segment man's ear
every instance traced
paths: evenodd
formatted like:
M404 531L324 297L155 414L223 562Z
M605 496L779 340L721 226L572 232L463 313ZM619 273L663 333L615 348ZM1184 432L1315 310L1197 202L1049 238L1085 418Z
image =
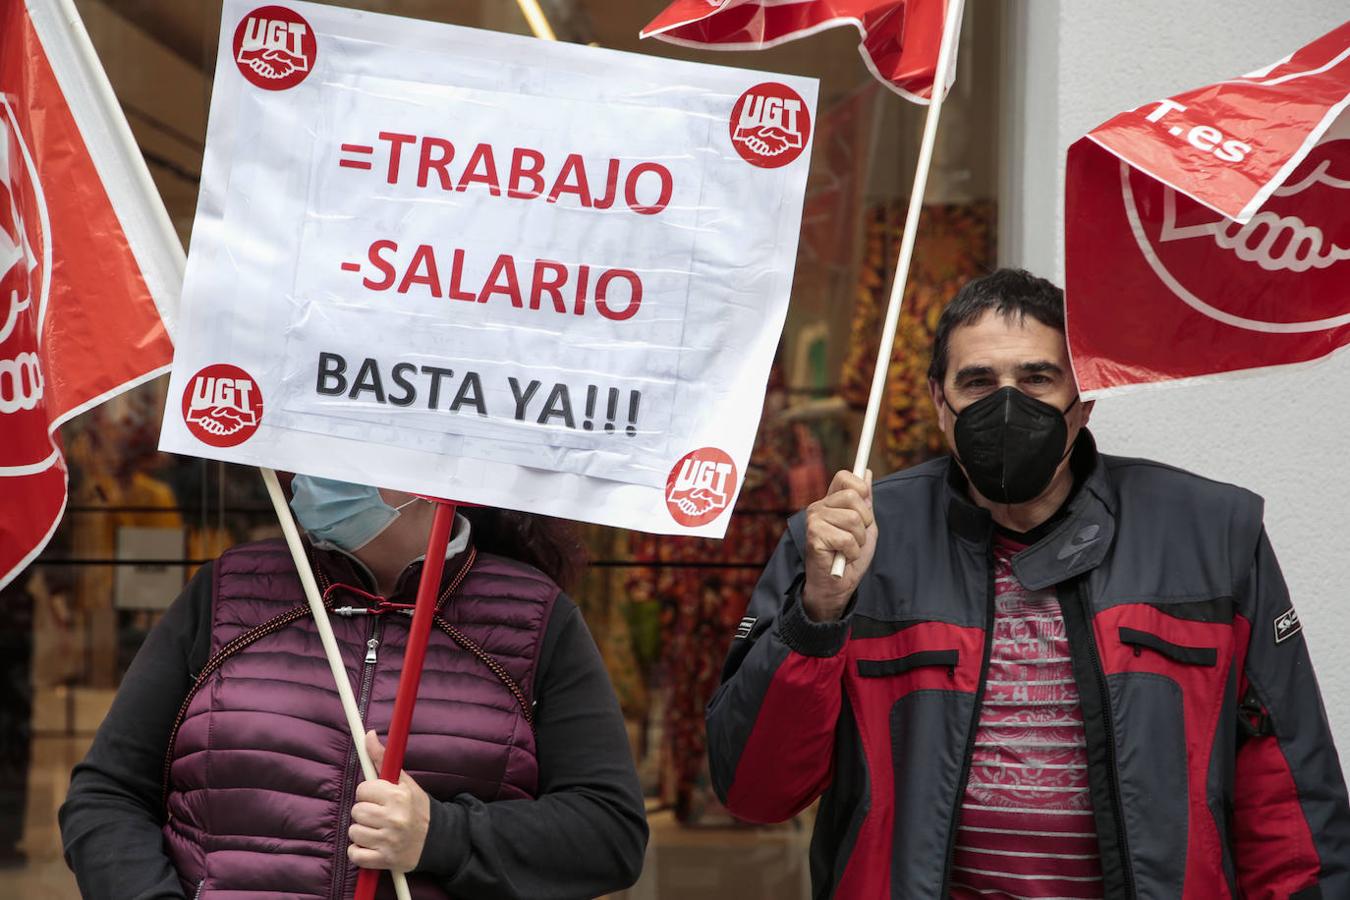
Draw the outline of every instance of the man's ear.
M1095 400L1087 401L1082 404L1083 408L1082 427L1086 428L1089 422L1092 413L1095 407Z
M942 386L937 380L929 378L928 383L930 394L938 419L939 428L944 432L948 431L948 423L947 419L950 414L950 409L947 404Z

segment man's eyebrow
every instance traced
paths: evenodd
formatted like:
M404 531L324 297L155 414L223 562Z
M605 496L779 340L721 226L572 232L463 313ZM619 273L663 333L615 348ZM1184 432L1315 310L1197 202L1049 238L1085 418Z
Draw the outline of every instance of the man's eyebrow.
M1046 360L1023 363L1018 365L1017 370L1019 374L1049 374L1060 375L1064 374L1063 368L1056 363Z
M959 382L973 378L990 376L995 374L995 370L992 366L982 365L974 365L961 368L955 375L955 381Z

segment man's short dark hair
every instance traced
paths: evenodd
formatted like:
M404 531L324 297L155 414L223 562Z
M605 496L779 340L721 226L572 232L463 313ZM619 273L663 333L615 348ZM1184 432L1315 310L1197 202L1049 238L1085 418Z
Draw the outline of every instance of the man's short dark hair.
M1010 320L1021 321L1029 317L1047 326L1063 332L1065 328L1063 291L1047 280L1033 275L1022 269L1001 268L989 274L972 280L963 286L945 308L938 322L928 374L929 378L940 383L944 381L948 364L948 348L951 334L958 326L973 324L987 311L992 310Z

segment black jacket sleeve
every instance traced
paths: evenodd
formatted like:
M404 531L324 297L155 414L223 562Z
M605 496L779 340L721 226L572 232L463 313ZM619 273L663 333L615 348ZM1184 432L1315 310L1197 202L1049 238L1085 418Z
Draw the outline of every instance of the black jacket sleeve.
M438 876L452 895L469 900L484 898L588 898L623 889L638 880L648 835L643 800L617 699L598 651L575 605L565 597L559 597L547 628L536 680L536 736L540 778L538 799L485 802L466 794L448 802L432 801L431 824L417 871Z
M1269 540L1262 529L1244 588L1237 597L1241 614L1250 622L1250 636L1239 677L1240 714L1245 728L1235 761L1235 794L1232 815L1234 855L1243 896L1256 900L1350 897L1350 799L1301 626Z
M209 652L213 566L202 567L150 633L134 659L85 759L74 768L70 788L59 814L64 851L85 900L171 900L184 896L176 873L164 849L162 831L164 823L161 776L170 732L180 707Z
M833 622L816 623L806 614L801 597L804 580L804 516L795 516L755 588L744 620L730 648L719 687L706 711L712 784L729 810L744 820L763 823L785 822L818 798L833 776L835 735L844 695L843 681L852 616Z

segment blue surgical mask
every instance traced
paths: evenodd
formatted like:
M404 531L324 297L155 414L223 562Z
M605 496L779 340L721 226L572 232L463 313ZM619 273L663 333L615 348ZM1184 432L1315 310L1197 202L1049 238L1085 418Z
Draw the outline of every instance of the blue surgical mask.
M358 550L379 535L397 519L403 506L395 508L385 502L376 487L349 483L336 480L297 474L292 481L292 497L290 504L298 522L317 547L333 547L350 552Z

